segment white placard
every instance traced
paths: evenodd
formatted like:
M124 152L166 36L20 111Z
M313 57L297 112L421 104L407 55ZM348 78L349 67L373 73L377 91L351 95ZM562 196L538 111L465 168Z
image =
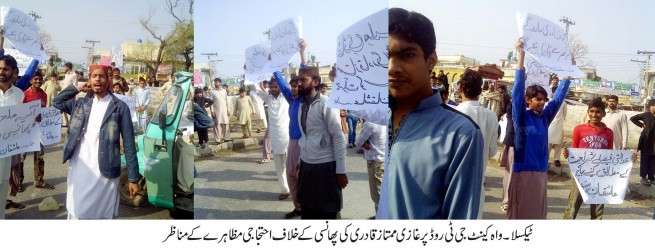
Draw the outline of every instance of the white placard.
M574 148L568 148L569 154L568 160L570 168L583 199L586 204L619 204L623 203L630 176L630 172L632 167L632 159L633 151L629 150L584 149Z
M32 102L10 106L0 107L0 158L8 157L13 155L27 152L40 150L40 127L36 121L37 115L41 113L41 101L32 101Z
M5 49L5 55L10 55L16 59L19 71L19 76L23 76L25 72L34 59L34 58L28 56L15 49L11 49L7 48L9 49Z
M523 40L526 57L530 56L541 64L547 71L555 73L561 76L566 76L579 77L584 74L572 63L572 57L569 48L565 30L556 24L539 16L523 13L517 13L519 33Z
M47 108L41 108L41 120L40 124L41 134L41 143L46 146L59 143L61 140L61 126L62 122L61 111L53 107L49 107Z
M122 45L118 44L120 45L114 46L112 48L112 54L111 61L115 63L116 67L121 68L123 67L123 58Z
M45 52L41 48L41 43L37 24L30 16L14 8L6 6L0 6L0 23L4 28L4 37L12 43L17 50L30 57L40 59L46 57Z
M302 26L301 17L296 17L285 20L272 27L270 31L269 37L271 49L271 58L269 62L269 67L270 73L281 69L287 67L289 62L295 54L300 51L300 38L302 38Z
M261 82L261 81L270 79L270 78L275 70L271 70L269 67L269 59L271 55L271 50L270 43L264 41L263 43L249 47L245 51L246 64L245 69L245 84L253 84Z
M137 116L136 107L135 109L136 103L135 98L123 95L118 94L114 94L118 99L124 102L128 105L130 111L132 122L137 122L138 120Z
M526 54L524 62L526 71L525 87L533 85L539 85L543 87L546 91L548 97L552 97L552 91L550 88L550 72L543 67L538 61L534 59L530 56Z
M359 110L381 109L388 110L388 63L389 59L388 52L388 10L384 9L359 21L344 31L338 37L337 44L337 73L330 95L329 106L333 108Z

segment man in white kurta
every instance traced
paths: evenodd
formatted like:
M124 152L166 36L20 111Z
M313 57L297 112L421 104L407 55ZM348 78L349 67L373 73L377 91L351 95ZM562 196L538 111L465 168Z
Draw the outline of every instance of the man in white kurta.
M136 109L138 117L136 132L143 131L144 133L147 123L147 118L148 114L147 111L147 107L150 101L151 97L150 90L146 88L145 83L145 79L141 78L139 80L139 88L135 90Z
M0 62L0 107L16 105L22 103L24 95L23 91L13 85L13 78L14 68L17 64L15 59L10 56L3 56L3 58ZM7 200L9 188L9 180L11 175L12 157L0 158L0 202L6 202ZM0 210L0 219L5 219L5 207Z
M497 143L499 123L498 122L496 113L493 111L480 105L478 101L481 92L482 78L477 72L467 69L464 73L459 83L459 91L462 101L455 109L470 117L478 126L483 135L484 143L483 156L484 160L483 167L483 172L485 169L488 162L488 158L493 157L496 153L498 149ZM483 176L480 198L480 206L484 205L485 198L484 183L484 178ZM481 219L483 214L483 207L479 207L478 219Z
M271 143L269 134L269 130L267 126L267 113L265 110L264 104L266 103L264 99L268 98L268 88L264 86L268 84L265 80L264 82L260 83L259 88L252 84L250 95L254 104L256 108L257 113L257 117L252 120L258 123L258 129L262 126L265 130L265 134L262 146L262 153L263 157L260 163L266 163L270 162L271 156Z
M564 102L558 111L553 120L548 127L548 133L549 153L554 150L553 159L556 166L561 166L560 157L562 153L561 151L562 147L563 135L563 128L564 122L566 118L567 106L566 102Z
M109 161L101 161L100 156L113 156L111 149L113 144L107 144L111 151L104 151L100 149L100 142L110 142L112 135L133 135L131 118L128 125L115 122L124 118L130 118L128 107L119 100L114 100L107 87L109 83L107 67L94 65L90 69L89 82L82 83L76 87L78 90L89 85L94 94L91 104L72 99L75 89L71 86L63 91L53 102L56 107L66 112L75 113L74 117L82 119L71 119L71 125L77 129L69 131L69 136L64 147L64 162L68 151L72 149L67 180L67 189L66 206L68 213L68 219L112 219L118 215L120 179L117 172L111 166L110 176L104 175L101 171L101 166L105 166ZM134 137L122 137L128 166L130 182L128 186L130 195L134 196L140 189L135 174L136 153L133 141L126 146L126 141ZM112 112L110 117L105 115L110 108L118 112ZM75 135L79 135L77 141L73 140ZM107 123L106 131L102 123ZM118 156L114 161L121 160ZM75 142L71 147L71 142Z
M228 100L227 92L222 86L222 82L220 78L216 78L214 81L214 87L210 90L208 98L212 100L213 104L210 106L211 114L214 124L214 138L217 143L221 143L224 141L230 140L229 125L229 120L231 105L231 101Z
M281 193L279 199L282 200L288 198L290 195L290 191L287 182L286 171L287 149L289 141L289 122L290 122L288 113L289 105L282 95L280 95L280 90L277 82L273 81L270 86L269 94L266 96L265 101L268 107L268 113L269 121L268 132L270 140L273 157Z
M64 89L70 85L77 85L78 81L78 77L76 73L74 72L72 67L72 63L69 62L64 65L65 70L65 74L64 78L60 83L61 89ZM68 114L64 113L63 112L62 120L62 124L63 126L67 126L69 121L70 116Z
M613 147L614 150L623 150L627 149L628 141L628 120L625 112L619 109L618 108L618 97L614 95L610 95L607 99L608 111L606 111L606 116L602 119L606 126L613 131L613 138L614 142Z
M98 164L99 137L101 124L111 98L112 97L108 94L100 99L94 96L91 112L87 124L87 129L81 140L70 161L70 165L67 179L67 191L66 204L69 219L111 219L118 215L119 195L119 178L114 178L110 179L102 176Z

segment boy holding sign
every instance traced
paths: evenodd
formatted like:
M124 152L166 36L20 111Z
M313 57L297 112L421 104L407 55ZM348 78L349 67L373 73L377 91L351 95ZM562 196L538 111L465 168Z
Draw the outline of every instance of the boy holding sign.
M587 113L589 120L588 122L575 127L573 131L572 148L606 149L611 150L614 144L613 131L605 125L602 121L606 114L605 110L606 106L602 99L596 98L589 103ZM575 219L583 201L582 197L574 179L572 182L572 186L569 198L568 206L564 214L564 219ZM590 204L590 209L591 219L603 219L604 204ZM569 153L565 148L564 153L565 158L568 158ZM636 152L631 159L636 160Z
M43 76L41 72L37 71L31 80L31 87L24 92L24 96L23 103L26 103L39 100L41 101L41 106L43 109L46 105L47 99L47 95L45 91L41 89L43 82ZM42 143L40 146L40 150L33 152L34 156L34 184L36 188L51 189L55 189L54 185L49 184L43 180L44 174L44 147ZM19 187L22 191L23 173L22 175L23 167L23 163L27 155L26 153L23 153L21 159L20 165L21 175ZM41 120L40 116L37 116L37 122L40 122Z

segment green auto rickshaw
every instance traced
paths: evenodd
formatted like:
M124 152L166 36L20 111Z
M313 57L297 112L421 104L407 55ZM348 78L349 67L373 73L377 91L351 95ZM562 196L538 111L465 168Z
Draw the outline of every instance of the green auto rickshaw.
M130 197L127 187L128 182L126 170L121 176L121 204L137 207L141 206L145 203L146 195L148 201L155 206L169 209L172 218L193 219L194 206L193 201L193 188L194 168L193 161L194 147L182 139L184 133L193 133L193 123L184 112L186 102L190 98L193 74L186 72L179 72L175 73L177 79L171 86L147 124L144 134L137 136L137 155L140 173L143 177L140 182L142 189L135 197Z

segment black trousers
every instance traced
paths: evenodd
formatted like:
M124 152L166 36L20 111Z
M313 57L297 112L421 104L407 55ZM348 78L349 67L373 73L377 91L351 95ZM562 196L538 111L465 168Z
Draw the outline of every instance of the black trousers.
M208 136L208 128L198 128L196 130L198 134L199 140L199 144L205 144L207 143L209 139Z
M646 178L651 181L655 180L655 155L644 155L642 151L642 156L640 162L640 175L642 178Z
M301 219L336 219L339 212L342 208L342 190L337 186L336 173L336 162L331 162L316 164L308 163L301 160L298 182L298 200L302 210Z

